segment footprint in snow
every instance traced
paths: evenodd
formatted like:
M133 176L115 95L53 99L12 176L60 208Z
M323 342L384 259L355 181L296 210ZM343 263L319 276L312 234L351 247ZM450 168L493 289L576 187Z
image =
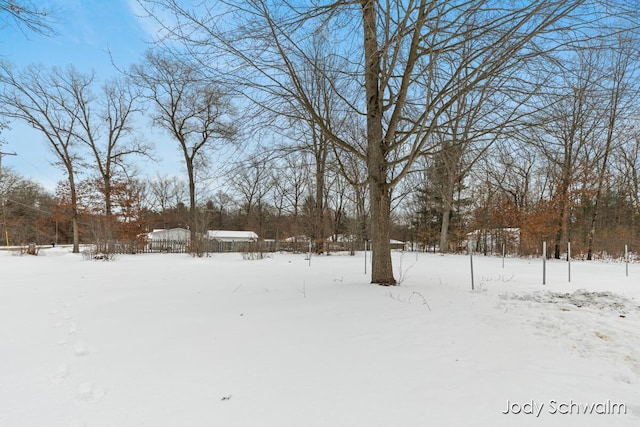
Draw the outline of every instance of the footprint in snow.
M65 380L68 377L69 373L69 368L67 364L60 364L57 368L55 372L50 378L51 382L58 384Z
M84 382L79 385L77 391L77 399L84 401L95 401L100 400L105 397L107 393L106 389L93 383L89 382Z
M89 350L88 347L85 342L81 341L77 341L74 346L74 354L79 357L85 356L89 354Z

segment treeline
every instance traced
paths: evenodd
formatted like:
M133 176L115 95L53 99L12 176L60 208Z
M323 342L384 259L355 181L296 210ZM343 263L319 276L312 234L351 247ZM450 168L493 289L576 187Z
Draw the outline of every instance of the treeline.
M626 243L636 248L640 245L638 223L640 213L638 175L640 145L638 97L640 93L640 72L637 40L627 34L618 34L609 38L593 40L562 52L560 64L545 64L553 73L545 74L545 81L531 96L523 115L513 122L513 128L475 143L459 132L458 144L452 132L445 145L424 161L418 192L413 200L416 230L421 230L426 241L451 249L461 245L470 231L478 230L490 233L506 228L520 228L520 241L514 251L523 254L540 253L542 241L547 241L552 255L559 259L566 251L567 243L571 241L573 253L590 259L597 253L621 254ZM447 229L453 234L447 241Z
M224 2L224 7L187 8L178 1L140 1L150 16L169 29L165 40L111 80L99 82L95 75L74 68L16 67L8 61L0 62L0 111L5 120L27 123L41 133L65 176L54 196L10 193L29 181L2 192L5 229L23 239L51 239L51 224L56 223L58 240L72 241L76 252L80 241L131 240L154 228L186 227L196 233L212 228L251 229L265 239L281 240L302 237L319 242L344 235L355 241L373 240L372 283L395 285L390 254L390 238L414 243L412 247L445 252L463 250L471 240L479 251L490 252L505 243L512 254L535 255L546 240L552 256L560 258L571 241L575 254L590 259L602 252L619 253L626 243L637 248L640 193L638 181L640 62L640 18L635 1L572 0L443 2L336 2L326 6L259 0L240 6ZM136 165L143 159L152 162L154 154L143 130L152 126L176 145L185 174L180 177L143 177ZM49 215L39 230L11 231L11 227L30 227L17 221L28 209L33 218ZM176 21L162 22L168 14ZM227 22L211 28L210 22Z
M640 149L640 140L635 136L613 149L600 194L597 190L598 178L591 175L594 165L582 165L564 201L558 194L558 169L549 166L548 159L535 152L535 145L521 143L518 156L508 150L514 146L494 144L454 186L447 230L448 247L441 247L445 206L442 180L447 176L434 156L418 162L421 168L410 175L395 197L392 238L411 243L415 249L446 252L466 250L469 239L474 240L474 249L486 253L500 253L504 242L509 254L540 255L542 241L547 241L552 256L560 227L567 227L565 240L558 243L560 256L564 256L567 241L571 241L573 256L588 258L590 240L592 255L619 255L627 243L631 249L639 245L640 206L636 166ZM220 229L253 230L262 238L277 241L311 239L318 243L329 240L353 240L358 248L369 238L369 209L366 186L353 185L345 178L336 161L329 155L323 169L321 200L316 202L317 168L312 154L298 151L277 155L257 155L234 164L224 176L218 190L197 189L202 201L196 205L196 230ZM128 242L141 242L148 231L163 228L193 228L187 182L177 176L157 176L150 179L136 178L115 182L111 189L111 215L109 220L104 207L104 189L99 180L83 180L78 183L78 198L80 242L90 243L111 239ZM3 199L2 223L11 244L73 243L68 187L62 182L53 194L44 190L40 185L4 168L0 188ZM570 214L566 223L561 223L564 204ZM584 150L582 161L589 159Z
M198 192L203 202L196 204L195 216L189 207L189 192L187 182L175 176L157 176L151 179L133 178L126 181L114 181L111 186L110 215L106 214L104 203L104 188L99 180L89 179L78 182L76 190L79 238L80 243L98 243L111 241L143 243L147 233L155 229L186 228L198 233L213 229L254 231L262 238L280 242L313 240L317 250L321 250L323 242L347 240L359 245L368 238L368 210L364 189L349 185L337 171L327 171L321 201L314 200L314 188L307 157L297 152L280 158L242 161L225 178L224 190L209 192L205 188ZM1 175L0 193L4 202L0 221L11 245L40 244L71 244L74 238L69 187L61 181L53 194L40 185L5 168Z

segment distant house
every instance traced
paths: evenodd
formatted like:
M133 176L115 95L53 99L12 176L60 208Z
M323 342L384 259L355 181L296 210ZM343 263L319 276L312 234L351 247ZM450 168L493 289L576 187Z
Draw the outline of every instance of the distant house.
M243 231L221 230L208 230L206 236L208 238L212 240L216 240L220 242L254 242L258 241L258 236L255 232L251 231Z
M309 238L305 235L298 235L296 236L291 236L286 238L281 241L283 242L290 243L302 241L307 241L308 243Z
M206 233L206 237L213 243L212 251L217 252L235 252L256 251L256 242L258 242L259 237L254 231L217 230L208 230Z
M190 241L190 232L188 229L180 228L174 228L172 229L155 229L151 232L147 234L148 241L174 240L175 241Z
M155 229L147 234L147 238L148 250L152 252L160 251L163 252L184 252L190 240L190 230L182 228L175 228L171 229Z
M358 241L358 240L357 236L353 235L337 234L338 235L333 235L329 236L326 240L327 242L346 243L350 243Z

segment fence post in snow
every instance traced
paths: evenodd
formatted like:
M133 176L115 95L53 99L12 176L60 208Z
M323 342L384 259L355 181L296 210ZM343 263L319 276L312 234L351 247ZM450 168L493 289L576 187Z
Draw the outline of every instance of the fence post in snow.
M569 242L567 242L567 249L568 271L568 282L571 282L571 243Z
M505 244L503 242L502 247L502 268L504 269L505 262L506 250Z
M470 240L468 244L468 248L470 259L471 279L471 286L472 292L474 289L474 281L473 262L473 253L471 241Z
M309 260L309 266L311 266L312 249L312 243L310 239L309 244L309 252L308 256Z
M626 276L628 277L629 260L628 249L628 245L625 244L625 262Z
M546 241L543 241L542 257L543 267L543 285L546 285Z
M367 272L367 240L364 240L364 273L366 276Z

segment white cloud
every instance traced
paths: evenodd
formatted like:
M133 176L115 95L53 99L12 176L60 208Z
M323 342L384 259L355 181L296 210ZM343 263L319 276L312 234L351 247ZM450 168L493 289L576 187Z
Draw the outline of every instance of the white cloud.
M146 5L149 9L145 9L141 4L139 0L126 0L127 5L129 10L141 29L150 39L149 41L154 42L162 39L167 34L167 30L157 21L159 20L164 23L169 23L175 20L170 14L158 6ZM150 16L152 13L154 17Z

